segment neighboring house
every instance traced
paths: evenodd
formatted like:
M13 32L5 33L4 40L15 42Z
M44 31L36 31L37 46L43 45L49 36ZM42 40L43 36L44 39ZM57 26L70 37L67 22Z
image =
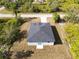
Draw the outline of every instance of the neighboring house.
M5 9L5 7L4 6L0 6L0 11Z
M43 46L54 45L55 40L54 35L52 31L51 27L49 23L32 23L28 34L28 38L27 42L28 40L28 45L31 46L36 46L37 49L43 49Z
M18 0L8 0L11 2L16 2Z
M47 1L48 0L34 0L33 3L43 3Z
M34 0L33 3L43 3L47 1L48 0ZM17 0L8 0L11 2L15 2L19 0Z

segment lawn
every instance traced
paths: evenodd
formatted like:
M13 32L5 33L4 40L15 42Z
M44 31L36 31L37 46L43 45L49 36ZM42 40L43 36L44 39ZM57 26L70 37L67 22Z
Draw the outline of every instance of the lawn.
M0 10L0 13L6 14L10 14L14 12L11 11L6 9L2 10Z
M73 54L74 59L79 59L79 24L76 24L70 23L68 24L67 24L65 28L66 34L66 39L70 45L70 49L72 56Z
M3 59L3 56L0 50L0 59Z

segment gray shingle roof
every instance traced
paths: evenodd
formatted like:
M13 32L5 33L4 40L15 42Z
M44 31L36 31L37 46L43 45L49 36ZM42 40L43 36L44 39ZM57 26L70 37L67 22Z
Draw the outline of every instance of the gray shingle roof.
M28 42L54 42L55 40L51 27L49 23L32 23L28 34L29 34L28 37Z

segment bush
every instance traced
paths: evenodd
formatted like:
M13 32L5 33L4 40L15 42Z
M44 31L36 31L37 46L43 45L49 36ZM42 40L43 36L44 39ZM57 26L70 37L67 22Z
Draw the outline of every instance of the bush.
M0 59L3 59L3 56L1 51L0 54Z
M20 26L17 20L15 19L11 19L5 22L3 21L1 21L2 25L0 25L0 30L1 28L0 33L0 43L4 44L7 43L5 44L10 44L17 40L17 38L19 34L19 26ZM2 24L2 22L3 22L3 23Z
M34 12L38 12L45 13L51 12L51 11L50 7L46 4L34 4L33 7Z
M60 16L56 13L54 13L53 16L54 21L57 22L60 20Z
M11 57L13 52L11 51L4 51L2 54L4 59L12 59L9 57Z
M24 50L22 51L18 51L15 56L16 56L17 59L27 58L26 59L28 58L26 57L30 57L34 52L29 50L25 51Z

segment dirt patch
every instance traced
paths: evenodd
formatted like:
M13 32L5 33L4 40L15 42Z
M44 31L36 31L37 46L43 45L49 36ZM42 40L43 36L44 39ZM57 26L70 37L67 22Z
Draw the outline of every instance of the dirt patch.
M35 48L37 47L33 46L28 46L25 38L24 40L19 43L18 42L14 44L14 48L13 46L11 50L15 52L24 50L25 51L30 50L34 52L34 54L30 57L27 58L29 59L71 59L71 57L67 49L63 43L63 45L59 45L49 46L44 46L44 49L39 50ZM14 59L15 56L11 57Z

